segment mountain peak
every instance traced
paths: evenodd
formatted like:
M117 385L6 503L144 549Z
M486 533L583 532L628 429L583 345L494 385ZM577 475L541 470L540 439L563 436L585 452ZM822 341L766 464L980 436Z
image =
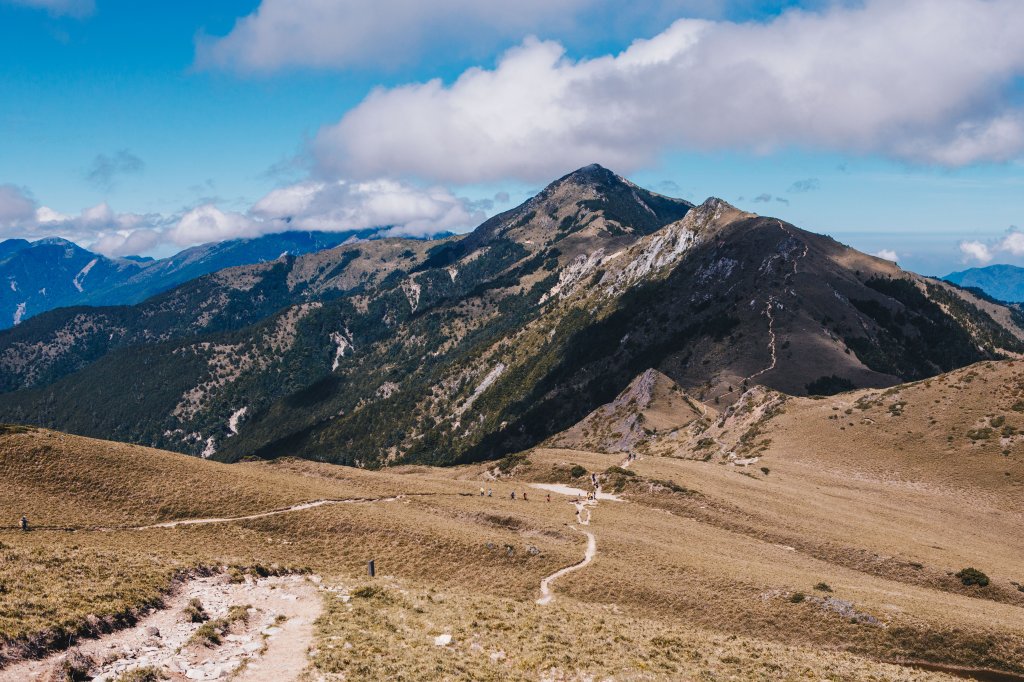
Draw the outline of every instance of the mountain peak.
M47 245L68 247L81 248L76 244L64 238L55 236L51 236L40 239L32 243L33 246Z
M569 185L586 188L603 189L618 187L635 187L635 185L612 171L598 164L594 163L580 168L561 177L548 185L541 194L545 194L557 188Z

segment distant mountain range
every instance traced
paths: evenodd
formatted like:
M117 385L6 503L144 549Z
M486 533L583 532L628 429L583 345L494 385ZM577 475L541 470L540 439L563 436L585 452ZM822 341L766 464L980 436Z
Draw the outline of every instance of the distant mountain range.
M158 260L137 257L111 258L86 250L65 239L47 238L32 242L20 238L0 242L0 329L14 326L40 313L60 307L87 305L127 305L136 303L192 279L224 268L274 260L286 254L299 255L333 247L355 238L373 238L381 228L335 232L289 232L248 239L238 239L192 247L170 257Z
M962 271L949 274L944 279L966 288L978 288L990 296L1001 301L1018 303L1024 301L1024 268L1016 266L1003 264L972 268Z
M33 423L93 436L157 446L226 461L289 455L366 466L408 462L453 463L497 458L541 443L610 402L648 369L655 369L711 410L727 410L750 387L761 385L795 395L832 393L852 388L888 387L982 361L1024 353L1024 321L1019 312L941 280L927 278L774 218L747 213L713 197L699 206L644 190L597 165L566 175L523 204L486 221L469 234L433 241L385 238L219 270L132 305L50 310L0 334L0 422Z

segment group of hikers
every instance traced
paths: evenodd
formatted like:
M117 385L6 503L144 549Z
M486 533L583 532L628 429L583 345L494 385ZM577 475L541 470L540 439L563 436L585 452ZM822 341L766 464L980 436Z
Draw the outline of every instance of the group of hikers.
M480 489L480 497L493 497L493 490L491 487L486 489L482 486ZM524 501L529 501L528 496L528 492L524 490L521 495L521 499ZM514 501L517 499L515 490L510 491L510 499ZM551 497L550 493L546 493L546 502L551 502Z

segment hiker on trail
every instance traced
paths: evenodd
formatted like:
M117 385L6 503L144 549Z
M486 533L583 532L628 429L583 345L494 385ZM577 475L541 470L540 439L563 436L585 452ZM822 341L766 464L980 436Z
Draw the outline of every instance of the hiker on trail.
M492 497L493 495L493 490L492 488L488 488L487 491L487 497Z
M522 495L523 501L528 501L527 494L527 493L525 490Z
M515 499L515 492L513 489L510 494L510 499L514 501Z
M482 485L480 489L480 495L481 497L485 496L485 489Z
M28 525L28 520L26 515L21 516L20 525L22 531L28 531L29 523Z
M546 496L546 502L549 503L550 503L551 499L550 493L547 493Z

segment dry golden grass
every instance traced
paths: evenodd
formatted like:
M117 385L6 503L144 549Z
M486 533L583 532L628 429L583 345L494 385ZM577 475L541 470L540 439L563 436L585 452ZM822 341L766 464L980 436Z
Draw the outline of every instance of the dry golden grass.
M0 511L13 525L25 505L36 523L82 530L0 533L0 633L9 656L25 642L49 643L116 620L158 600L177 573L207 566L293 567L317 571L329 586L357 587L369 558L375 559L386 598L343 600L331 595L319 630L318 671L351 678L584 679L939 679L945 677L881 665L880 661L911 658L1024 672L1024 563L1019 531L1024 521L1021 449L1018 443L970 437L967 431L1024 427L1024 363L989 363L892 391L858 392L820 400L789 399L767 416L754 411L725 416L701 434L673 426L693 419L692 413L673 418L678 396L651 404L652 422L674 427L651 437L644 450L671 456L647 456L631 464L632 476L614 469L624 455L543 447L526 453L529 462L493 482L494 464L442 469L410 466L376 472L292 460L227 466L167 453L41 431L0 436ZM584 547L568 498L526 488L530 481L569 482L573 463L602 474L606 488L621 487L625 502L601 501L588 529L597 536L598 553L592 564L555 582L555 602L545 607L534 605L541 578L580 560ZM340 504L256 519L164 529L99 531L94 526L142 525L181 518L244 515L317 499L383 498L399 494L398 500ZM992 578L988 587L965 586L952 574L971 565ZM722 454L741 449L760 460L744 468ZM694 447L709 434L716 439L707 462ZM512 490L530 490L530 502L508 500ZM453 644L435 647L434 636L452 633ZM479 497L479 485L494 488L494 498Z
M329 596L324 614L318 622L318 645L314 659L316 677L369 680L578 680L601 679L630 680L673 679L702 680L733 679L782 680L944 680L948 677L884 664L847 653L773 643L764 640L719 633L657 618L628 615L612 604L563 599L549 606L462 591L411 587L407 581L377 581L372 584L354 583L348 593ZM450 634L450 643L436 639Z

